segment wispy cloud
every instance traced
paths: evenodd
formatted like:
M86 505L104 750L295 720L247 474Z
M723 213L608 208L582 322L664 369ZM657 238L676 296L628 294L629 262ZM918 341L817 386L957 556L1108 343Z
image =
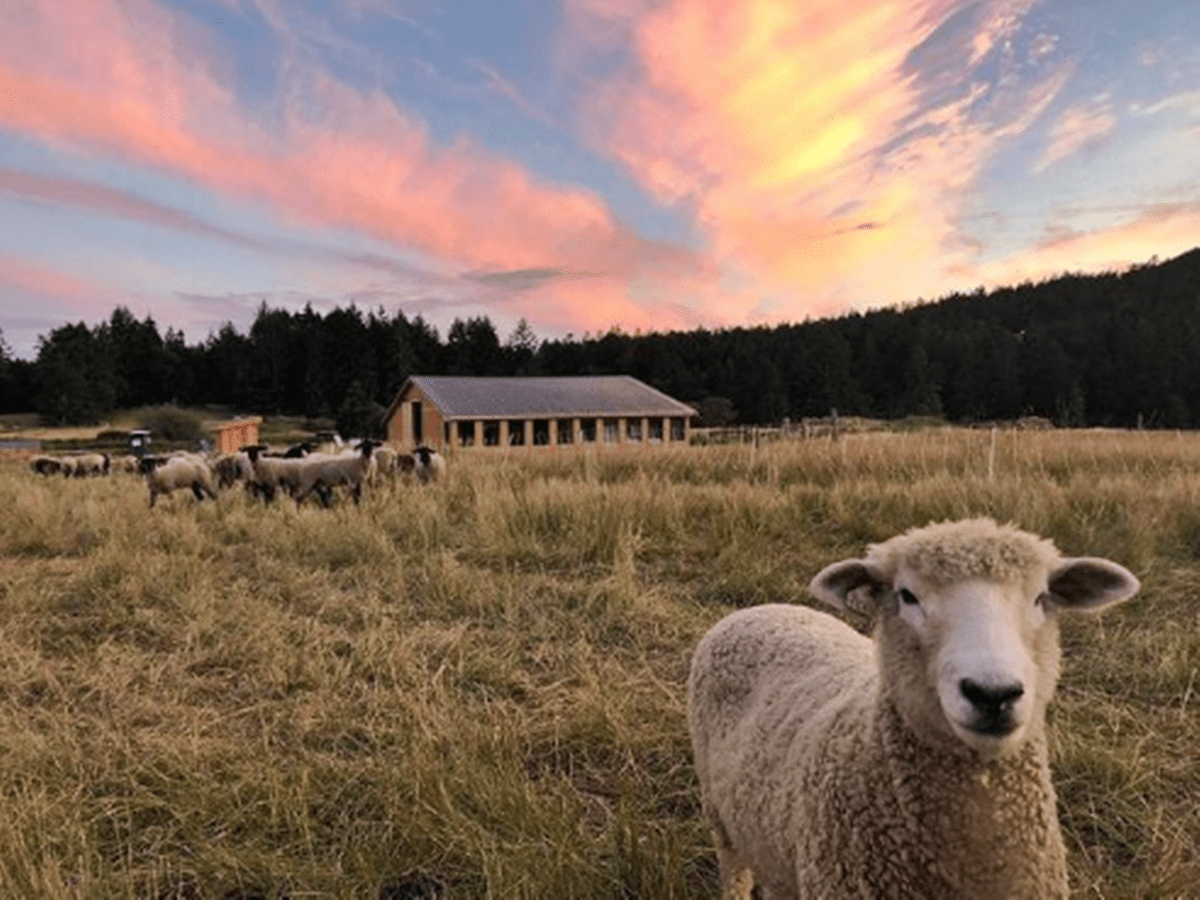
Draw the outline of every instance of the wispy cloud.
M462 277L478 283L514 291L524 291L539 287L553 281L596 278L601 277L603 273L574 272L552 267L535 267L517 270L496 272L466 272Z
M1035 167L1035 171L1040 172L1082 150L1096 147L1112 134L1116 127L1117 121L1113 111L1111 94L1098 95L1085 105L1069 108L1061 114L1051 129L1049 143L1041 159Z
M610 154L663 203L690 208L720 267L738 283L760 285L743 295L746 316L784 316L789 308L814 313L867 305L876 297L895 297L898 283L914 295L936 290L970 250L957 221L962 200L1000 146L1025 134L1057 98L1074 70L1069 63L1055 64L1042 40L1038 68L1028 71L1009 45L1033 3L1023 0L966 5L938 0L903 5L867 0L829 0L798 5L756 0L732 5L715 0L673 0L650 7L614 0L578 0L573 27L586 32L588 20L625 29L636 56L598 83L581 112L581 125L597 149Z
M532 101L515 86L510 80L506 78L492 65L484 61L475 59L469 61L469 65L483 77L485 88L491 93L507 101L528 117L548 126L557 127L561 124L555 117Z

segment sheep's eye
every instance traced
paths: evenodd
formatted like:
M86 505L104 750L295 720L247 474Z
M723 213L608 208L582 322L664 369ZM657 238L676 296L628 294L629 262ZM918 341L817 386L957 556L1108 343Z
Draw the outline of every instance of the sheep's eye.
M909 605L918 605L919 603L918 599L912 592L902 587L897 593L902 603Z

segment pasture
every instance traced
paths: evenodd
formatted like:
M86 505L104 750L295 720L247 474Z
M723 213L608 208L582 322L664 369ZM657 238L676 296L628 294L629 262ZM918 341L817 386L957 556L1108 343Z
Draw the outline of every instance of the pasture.
M328 510L284 500L266 508L236 490L204 504L175 493L148 510L144 482L131 476L70 480L40 478L17 464L0 468L0 896L36 898L405 898L437 884L448 898L715 898L715 860L700 812L686 729L684 686L691 649L708 626L735 607L775 600L806 602L805 586L817 569L916 524L983 513L1053 538L1065 554L1106 556L1128 566L1144 583L1139 597L1096 618L1064 621L1064 674L1050 716L1052 759L1076 898L1186 898L1200 895L1200 433L999 432L947 430L774 444L578 454L452 457L446 483L422 488L401 480Z

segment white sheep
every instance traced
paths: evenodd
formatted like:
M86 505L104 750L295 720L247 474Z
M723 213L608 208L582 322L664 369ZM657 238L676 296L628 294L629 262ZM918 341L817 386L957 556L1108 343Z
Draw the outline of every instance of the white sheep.
M115 457L112 461L112 471L130 474L137 474L140 469L140 458L131 454Z
M106 475L110 473L110 459L108 454L99 452L76 455L73 459L73 477L82 477Z
M360 502L362 486L372 471L372 453L378 442L365 438L354 446L353 451L333 455L313 454L300 460L299 481L294 495L298 505L312 492L316 491L324 506L329 506L331 492L334 487L343 486L348 488L356 505Z
M215 481L212 471L204 460L188 456L157 457L148 455L142 458L140 468L144 475L149 491L149 507L154 507L158 494L165 494L179 489L190 488L198 502L206 496L215 499L217 495Z
M1030 898L1065 898L1068 893L1066 862L1048 761L1044 713L1059 676L1058 614L1068 610L1091 611L1128 599L1140 583L1126 568L1102 558L1061 558L1051 542L987 519L932 524L869 547L866 556L829 565L811 581L813 595L841 609L866 605L877 615L873 642L826 613L796 606L767 605L734 612L708 631L695 652L688 685L688 714L703 808L713 830L725 897L748 898L756 880L765 900L789 898Z
M219 453L208 462L217 480L218 487L222 489L230 487L236 483L241 482L249 486L254 480L254 469L248 454L243 451Z
M253 470L252 491L263 498L265 502L271 501L278 490L282 490L293 495L299 484L301 468L307 458L288 458L265 455L266 445L259 444L246 446L242 448L249 458Z
M414 476L422 483L430 483L435 482L443 478L445 474L446 465L444 457L435 450L426 446L419 446L413 452L414 465L413 470Z
M389 479L394 476L398 468L398 462L399 456L396 450L386 445L380 445L374 450L373 457L376 466L375 473L380 479Z

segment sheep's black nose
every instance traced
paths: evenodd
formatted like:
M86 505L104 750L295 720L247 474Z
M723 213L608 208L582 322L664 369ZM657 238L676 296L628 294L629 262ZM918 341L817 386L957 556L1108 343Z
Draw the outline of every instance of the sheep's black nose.
M960 690L963 695L981 715L992 717L999 716L1010 711L1013 703L1024 694L1024 688L1021 684L998 685L984 685L967 678L960 680Z

